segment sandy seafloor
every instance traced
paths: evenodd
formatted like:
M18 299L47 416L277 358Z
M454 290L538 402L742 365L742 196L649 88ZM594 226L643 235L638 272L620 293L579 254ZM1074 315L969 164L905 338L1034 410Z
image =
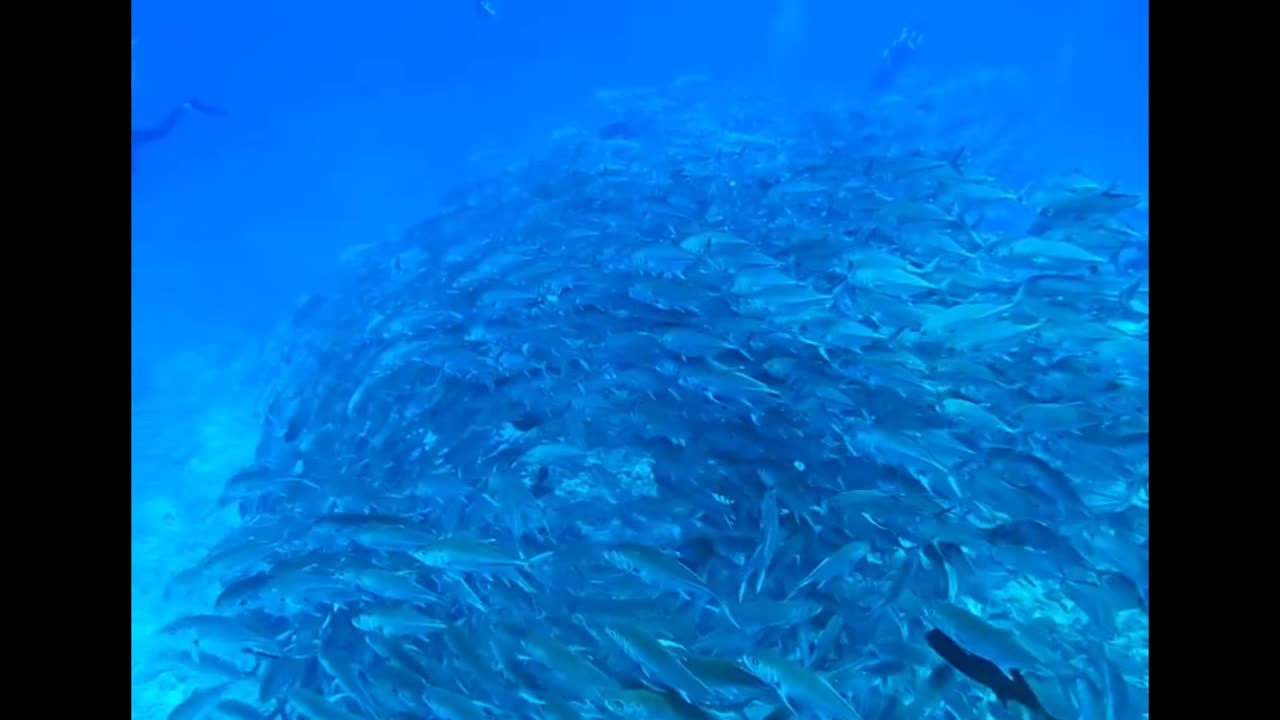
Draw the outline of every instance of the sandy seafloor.
M204 345L135 354L132 414L132 520L131 615L132 718L136 720L161 720L196 687L185 671L163 660L159 629L167 622L187 612L209 612L208 589L187 589L176 593L169 583L177 572L192 565L236 520L233 508L219 511L216 500L226 478L251 460L260 429L259 403L264 394L259 348L247 340L222 338Z

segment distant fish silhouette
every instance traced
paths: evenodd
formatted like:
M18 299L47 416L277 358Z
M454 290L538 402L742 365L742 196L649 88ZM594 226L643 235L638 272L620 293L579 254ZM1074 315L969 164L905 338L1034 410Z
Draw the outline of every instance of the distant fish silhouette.
M207 104L194 98L187 101L184 105L186 108L209 115L222 116L227 114L224 109Z
M1012 677L1007 676L996 664L987 659L968 652L950 637L938 629L930 629L924 638L933 651L963 675L992 690L1002 705L1007 705L1009 701L1017 702L1046 720L1053 720L1052 716L1046 711L1033 690L1018 670L1012 670Z
M171 109L162 120L156 125L132 131L132 140L134 147L159 141L169 136L189 111L210 115L221 116L226 114L225 110L208 104L193 98Z
M878 92L888 91L906 67L914 62L923 38L922 32L918 29L914 29L910 26L905 26L900 34L888 48L883 51L882 56L872 80L872 89Z
M165 139L173 132L188 113L195 112L208 115L221 116L226 115L226 111L193 98L170 110L158 124L140 129L132 129L132 147L135 152L138 147L158 142Z
M632 139L639 137L642 133L636 127L624 120L619 120L610 123L601 128L597 134L599 138L603 140Z

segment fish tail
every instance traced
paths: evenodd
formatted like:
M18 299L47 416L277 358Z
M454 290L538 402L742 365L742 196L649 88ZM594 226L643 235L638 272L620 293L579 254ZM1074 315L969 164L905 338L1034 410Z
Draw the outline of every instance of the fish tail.
M722 600L718 600L717 603L721 612L722 612L725 618L736 628L740 630L743 629L741 625L736 619L733 613L729 608L729 604Z
M533 565L549 558L555 554L555 550L549 550L537 554L531 557L526 559L524 563L526 566Z
M760 595L766 579L766 575L767 567L761 567L756 577L755 590L755 595Z
M1142 278L1140 277L1123 288L1119 294L1119 300L1123 306L1128 307L1131 303L1137 292L1141 288Z
M816 342L811 343L816 347L820 355L823 359L825 361L834 368L838 369L837 365L833 361L828 354L824 344Z
M1026 205L1026 199L1028 194L1034 186L1034 183L1028 183L1016 194L1015 199L1019 204Z
M1010 305L1010 309L1019 305L1024 301L1028 288L1033 280L1036 278L1033 276L1023 280L1020 284Z

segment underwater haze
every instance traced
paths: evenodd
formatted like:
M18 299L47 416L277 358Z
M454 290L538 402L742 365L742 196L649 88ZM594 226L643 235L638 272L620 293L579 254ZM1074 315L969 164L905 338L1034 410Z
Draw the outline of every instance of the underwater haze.
M337 3L133 1L132 716L140 718L835 718L1146 718L1148 703L1148 136L1148 3L916 2L876 6L832 0L689 1L446 0Z

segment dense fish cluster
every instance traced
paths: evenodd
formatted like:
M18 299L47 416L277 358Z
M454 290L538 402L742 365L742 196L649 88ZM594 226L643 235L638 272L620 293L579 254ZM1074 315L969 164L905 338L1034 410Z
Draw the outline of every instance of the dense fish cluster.
M605 96L617 119L599 130L561 132L543 156L462 191L398 243L353 249L343 290L300 306L278 356L278 376L254 464L228 480L221 500L242 523L169 588L176 601L211 587L209 602L165 627L173 657L199 687L172 717L351 719L808 718L1141 718L1147 710L1148 287L1144 197L1073 175L1029 182L1002 177L994 138L975 128L928 128L900 102L796 115L752 101L698 102L686 82L667 93L616 93Z

